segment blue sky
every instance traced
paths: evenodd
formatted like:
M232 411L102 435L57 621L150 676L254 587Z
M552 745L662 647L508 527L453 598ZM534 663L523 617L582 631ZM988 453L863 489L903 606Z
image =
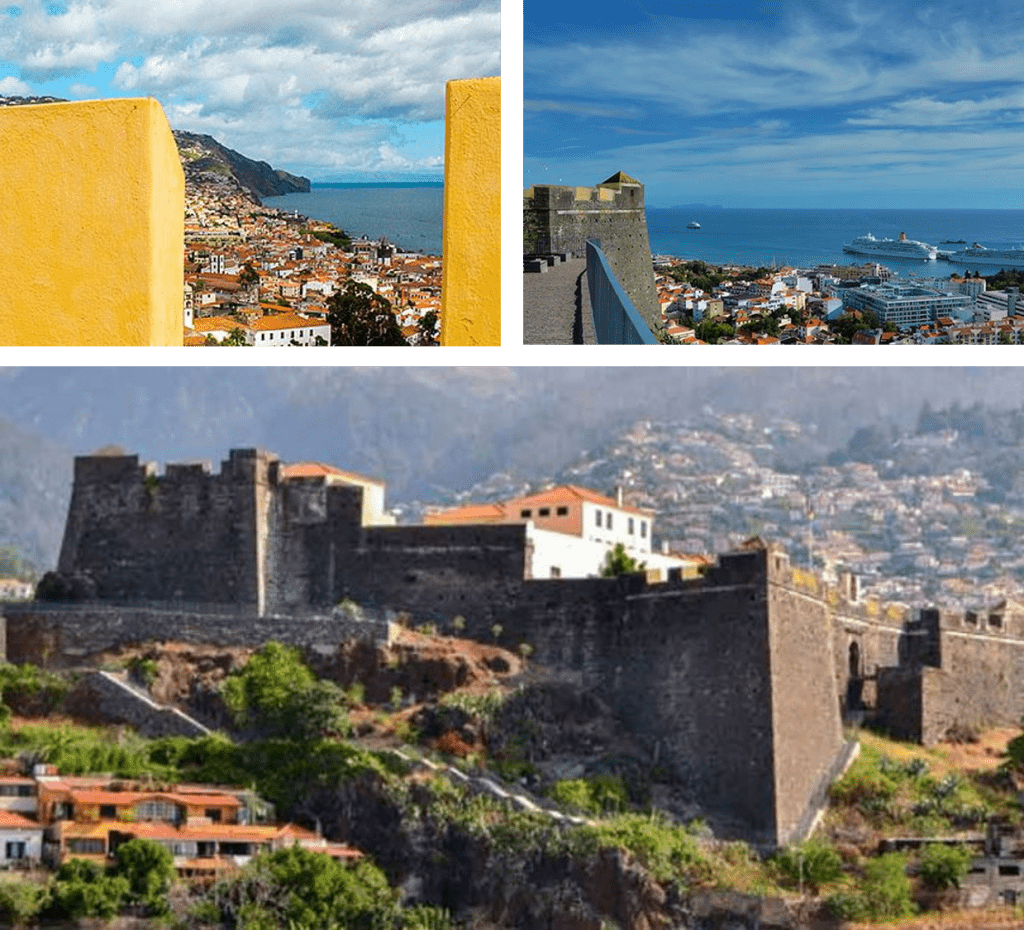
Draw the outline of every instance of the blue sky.
M500 67L500 0L335 0L55 0L15 0L7 6L0 0L0 95L50 95L72 99L153 96L160 100L173 127L207 133L242 153L316 180L359 180L365 177L440 177L443 165L444 84L448 79L497 75Z
M756 0L709 2L646 0L526 0L524 10L524 183L593 185L620 169L646 183L648 205L661 206L699 202L739 207L1024 207L1024 5L1003 0L968 3L961 0Z

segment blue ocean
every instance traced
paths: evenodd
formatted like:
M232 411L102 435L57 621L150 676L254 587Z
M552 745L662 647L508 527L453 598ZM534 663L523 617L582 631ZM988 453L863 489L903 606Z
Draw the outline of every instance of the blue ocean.
M928 262L858 256L842 252L842 246L869 232L877 238L898 238L900 233L945 250L956 251L977 242L989 248L1010 248L1024 245L1024 210L862 209L749 209L690 206L669 208L646 208L652 253L704 260L716 264L732 263L751 266L789 265L809 268L821 263L846 264L877 260L902 276L947 277L955 271L978 270L990 275L999 269L988 265L981 268L944 261ZM699 231L685 228L690 221L701 223ZM964 240L967 245L945 244L951 240Z
M355 238L363 235L374 240L383 236L404 249L441 256L442 244L443 187L440 183L391 183L369 184L314 183L309 194L298 193L263 199L267 206L289 211L294 210L313 219L333 223Z

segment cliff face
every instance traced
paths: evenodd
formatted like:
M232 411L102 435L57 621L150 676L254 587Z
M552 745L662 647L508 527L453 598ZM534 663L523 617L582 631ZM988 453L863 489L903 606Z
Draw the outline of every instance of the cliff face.
M231 176L246 190L256 196L275 196L289 193L310 191L310 179L293 175L280 169L275 169L266 162L252 160L225 146L210 136L175 130L173 132L186 173L204 171Z

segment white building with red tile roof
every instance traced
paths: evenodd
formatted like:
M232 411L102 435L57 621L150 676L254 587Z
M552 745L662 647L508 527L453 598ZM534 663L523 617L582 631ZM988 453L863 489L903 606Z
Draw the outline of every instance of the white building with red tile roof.
M671 568L687 569L690 565L684 560L652 551L653 512L625 504L619 488L614 499L576 485L562 485L535 494L490 504L474 504L426 515L423 522L428 525L491 523L527 523L532 551L532 561L528 570L530 578L599 576L609 554L617 545L622 545L626 553L649 570L664 571Z

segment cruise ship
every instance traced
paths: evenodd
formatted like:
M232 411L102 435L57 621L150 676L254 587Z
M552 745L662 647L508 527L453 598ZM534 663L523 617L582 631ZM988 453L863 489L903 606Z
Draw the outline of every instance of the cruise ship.
M953 252L948 255L948 260L955 262L976 265L996 265L1004 267L1024 267L1024 249L1020 248L1000 249L989 249L976 242L968 248Z
M898 240L889 238L878 239L869 232L865 236L857 237L852 243L843 245L843 251L855 254L871 255L905 259L932 260L937 259L937 248L920 241L908 239L905 232L901 232Z

